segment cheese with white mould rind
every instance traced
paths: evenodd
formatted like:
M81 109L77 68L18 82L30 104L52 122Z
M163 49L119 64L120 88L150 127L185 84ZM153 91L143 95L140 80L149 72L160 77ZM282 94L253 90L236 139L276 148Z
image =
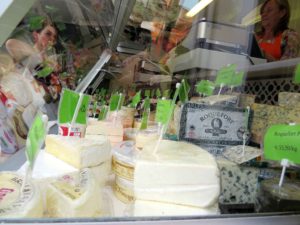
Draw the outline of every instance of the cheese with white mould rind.
M136 138L136 147L140 149L143 149L148 143L155 142L157 141L159 137L158 131L157 129L153 129L147 130L147 129L138 132Z
M41 194L36 186L29 181L26 183L22 193L22 185L24 178L16 173L10 172L1 172L0 175L0 218L39 218L43 217L44 210L43 205Z
M220 190L220 183L218 166L214 157L206 151L199 147L185 142L181 142L162 140L156 154L152 154L157 142L146 146L138 157L136 161L134 177L134 186L135 198L143 200L149 200L200 207L206 207L215 204L219 196Z
M133 201L134 199L133 181L127 180L122 178L118 176L115 177L115 178L114 193L119 200L127 204Z
M109 160L111 156L111 149L110 144L107 138L103 136L96 137L90 138L86 138L70 137L55 135L47 135L45 142L45 148L47 152L77 168L92 167L98 165L103 162Z
M111 160L107 160L109 161L102 162L102 163L98 165L93 167L89 167L89 168L93 174L95 178L97 183L101 186L104 186L108 180L111 172Z
M139 153L139 151L135 149L135 146L133 141L126 141L118 144L113 148L112 153L113 154L112 161L112 169L113 171L116 175L129 180L133 180L134 173L135 161L136 158Z
M193 215L197 216L212 215L216 215L220 214L218 204L214 204L213 206L207 208L193 207L186 206L182 205L172 204L165 203L152 201L136 200L134 204L133 211L133 216L189 216Z
M86 129L86 135L90 135L88 134L95 135L99 135L118 136L123 136L123 127L121 123L117 123L116 121L115 125L113 122L105 121L96 121L90 120L88 125Z
M101 190L97 184L95 179L92 173L89 169L83 169L79 173L75 173L63 176L52 182L48 187L46 192L47 212L49 217L61 218L70 217L70 218L77 217L95 217L101 215L102 205L102 195Z

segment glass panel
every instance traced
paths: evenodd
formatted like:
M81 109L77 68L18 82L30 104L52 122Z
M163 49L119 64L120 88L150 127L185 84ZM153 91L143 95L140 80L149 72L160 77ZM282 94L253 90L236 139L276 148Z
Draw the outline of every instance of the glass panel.
M270 216L300 214L299 127L300 77L299 54L300 48L298 11L300 6L298 1L290 0L290 17L287 25L274 26L289 13L284 0L228 0L224 1L188 0L139 0L133 1L75 0L38 0L30 9L2 46L0 58L0 112L1 161L11 162L25 145L26 136L35 114L39 110L47 113L51 120L57 121L57 109L63 87L90 95L90 101L87 111L88 123L78 128L85 138L71 139L54 134L45 145L48 152L42 151L32 176L45 192L35 205L36 209L13 217L42 217L42 222L57 222L56 217L61 221L72 223L81 218L78 222L113 222L125 220L177 221L194 219L237 218L261 216L270 220ZM191 16L197 4L208 3L203 9ZM0 199L10 194L8 189L3 189ZM25 173L26 166L22 164L18 172ZM43 209L42 196L46 199Z

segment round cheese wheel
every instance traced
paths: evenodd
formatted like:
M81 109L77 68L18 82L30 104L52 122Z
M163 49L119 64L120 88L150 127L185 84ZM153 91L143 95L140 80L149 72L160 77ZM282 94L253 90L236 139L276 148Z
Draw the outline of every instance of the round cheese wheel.
M28 180L22 189L22 183L24 182L24 178L16 173L10 172L1 172L0 175L0 218L38 218L43 216L43 204L41 195L37 188Z

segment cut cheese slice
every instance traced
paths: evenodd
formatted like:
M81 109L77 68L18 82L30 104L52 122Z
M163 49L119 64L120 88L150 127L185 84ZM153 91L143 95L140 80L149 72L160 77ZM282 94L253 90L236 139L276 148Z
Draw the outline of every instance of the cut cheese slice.
M111 155L111 148L108 139L103 136L99 136L91 138L86 138L68 137L56 135L46 135L45 146L47 152L77 168L93 167L102 163L110 159Z
M148 143L155 142L158 140L159 136L158 129L146 129L148 130L143 130L138 132L136 138L136 147L140 149L143 149Z
M160 202L148 201L140 200L136 200L134 204L133 211L133 216L188 216L195 215L199 216L208 215L216 215L220 214L218 204L216 204L208 208L191 207L182 205L164 203Z
M146 146L136 160L134 179L134 186L135 198L143 200L149 200L200 207L206 207L215 204L219 196L220 190L220 183L218 166L214 157L206 151L195 145L183 142L170 141L166 140L162 140L155 155L152 153L157 143L152 143Z
M101 190L97 184L95 179L92 173L89 169L84 169L79 172L81 173L76 173L68 175L61 177L49 185L46 193L47 207L47 212L49 217L93 217L101 215L102 203L102 199Z
M89 167L89 168L93 174L96 180L96 181L100 186L104 186L108 180L111 172L111 160L109 160L104 162L99 165L93 167Z
M116 136L123 136L123 127L121 123L115 123L108 121L100 121L90 120L88 125L86 129L86 134L89 135L89 134L94 135L99 135Z
M22 185L24 178L16 173L8 172L1 172L0 175L0 218L38 218L42 217L44 212L43 208L43 204L41 195L38 189L29 181L25 185L22 191Z

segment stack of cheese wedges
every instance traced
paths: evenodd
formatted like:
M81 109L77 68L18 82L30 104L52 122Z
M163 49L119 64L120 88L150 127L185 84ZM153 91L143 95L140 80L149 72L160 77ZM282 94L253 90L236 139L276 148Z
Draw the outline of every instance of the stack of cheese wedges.
M78 205L74 209L74 213L69 216L87 216L85 217L95 216L100 206L94 204L101 204L101 198L98 192L100 190L99 185L103 185L107 180L110 172L111 162L111 148L109 140L103 136L99 136L91 138L87 137L85 138L58 136L60 135L46 135L45 146L46 152L69 164L78 169L77 173L65 175L73 180L72 185L63 181L67 180L61 177L59 181L56 180L52 181L47 190L47 208L51 207L48 211L50 217L59 217L61 212L52 209L61 205L69 204L71 208L73 204ZM76 212L84 205L91 200L89 204L94 205L93 209L97 211L88 211L82 210L83 213L79 214ZM67 202L63 203L59 201L67 198L61 196L66 196L70 198ZM76 194L76 187L80 188L81 192ZM61 199L55 199L57 195ZM86 192L91 192L88 194L83 194ZM89 195L95 196L90 198ZM56 192L55 196L52 194Z
M47 152L53 155L57 158L69 164L78 169L89 168L94 174L94 175L100 184L103 184L109 173L111 165L111 147L107 137L103 136L97 136L81 138L71 136L69 137L57 135L47 135L45 142L45 148ZM107 172L103 174L104 171L108 171Z
M43 217L43 204L41 194L36 186L28 179L22 190L22 185L24 181L24 177L16 173L10 172L1 172L0 175L0 218L39 218Z
M218 166L215 159L211 154L197 146L183 142L170 141L166 140L162 140L155 155L153 152L156 144L155 142L145 147L137 158L135 167L134 180L134 193L136 200L133 212L134 216L159 216L164 215L168 216L175 215L192 215L215 214L219 213L218 204L218 199L220 191L220 182ZM156 207L155 211L148 210Z
M108 121L89 120L89 122L86 129L86 137L102 136L108 138L111 144L111 146L113 146L122 141L123 141L123 125L117 120L116 122Z
M50 217L54 217L61 218L68 217L72 218L77 217L96 217L102 215L103 203L103 199L102 195L101 190L97 184L95 179L92 173L89 169L83 169L78 173L74 173L62 176L53 181L49 184L46 192L47 214Z

